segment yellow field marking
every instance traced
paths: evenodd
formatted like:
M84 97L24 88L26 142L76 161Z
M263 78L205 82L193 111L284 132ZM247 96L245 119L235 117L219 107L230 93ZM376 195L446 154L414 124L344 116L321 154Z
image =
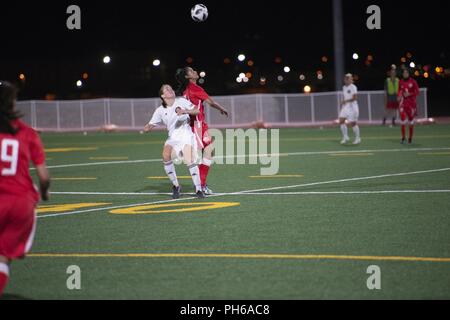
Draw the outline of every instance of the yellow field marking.
M98 178L94 177L53 177L50 179L54 180L65 181L69 181L86 180L95 180Z
M133 207L116 209L109 212L115 214L147 214L164 213L187 212L199 211L216 209L237 206L241 204L238 202L203 202L199 203L180 203L158 204L138 206ZM161 208L176 208L174 209L159 209Z
M333 153L329 154L329 156L371 156L374 154L372 153Z
M93 160L127 160L130 158L128 157L91 157L88 159Z
M75 148L50 148L43 150L47 153L57 153L66 152L83 151L89 151L98 150L98 147L89 147L77 148L73 147Z
M151 177L147 177L147 179L168 179L168 177L166 176L149 176ZM192 179L192 177L190 176L177 176L177 179Z
M208 254L197 253L199 254L179 253L131 253L127 254L101 253L71 253L67 254L53 253L35 253L27 255L29 257L70 258L220 258L243 259L280 259L303 260L341 260L382 261L389 261L424 262L450 262L450 258L428 257L398 256L377 256L335 255L309 255L287 254L218 254L214 253Z
M109 205L112 203L74 203L72 204L68 204L46 205L42 205L37 208L37 213L62 212L68 212L77 209L92 207L105 205Z
M295 174L293 175L275 175L259 176L249 176L249 178L294 178L305 177L302 175Z
M450 155L450 152L420 152L417 154L422 155Z

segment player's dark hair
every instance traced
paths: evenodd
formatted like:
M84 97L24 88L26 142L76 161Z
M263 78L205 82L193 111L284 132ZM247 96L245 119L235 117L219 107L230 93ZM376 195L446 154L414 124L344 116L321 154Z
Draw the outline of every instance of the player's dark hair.
M188 68L190 67L183 67L185 68L181 68L177 69L175 76L176 79L178 83L178 87L176 91L176 95L178 96L182 96L187 87L189 83L189 79L187 77L186 79Z
M161 98L163 107L165 108L167 107L167 103L165 101L162 97L165 85L166 86L168 86L168 84L164 84L160 87L159 92L159 97Z
M11 121L17 119L21 117L20 113L14 110L15 101L17 97L17 89L15 86L8 82L0 80L0 132L2 133L17 134L17 129L12 126Z

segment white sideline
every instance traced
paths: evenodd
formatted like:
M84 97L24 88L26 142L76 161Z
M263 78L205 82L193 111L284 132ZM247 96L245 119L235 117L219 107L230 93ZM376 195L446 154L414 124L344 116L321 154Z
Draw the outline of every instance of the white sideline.
M418 171L401 173L372 176L361 177L326 181L317 182L285 186L267 188L241 191L224 194L215 194L208 196L208 198L231 195L236 195L260 192L292 188L313 186L336 183L344 182L365 180L382 178L398 176L402 176L419 174L449 171L450 168L440 168L442 169L437 169ZM72 215L82 213L116 209L121 208L125 208L129 207L174 202L184 200L197 199L194 197L174 199L132 204L117 206L97 208L63 213L55 214L43 215L39 215L38 218L52 217L59 216Z
M407 193L450 193L450 189L446 189L442 190L381 190L359 191L318 191L296 192L244 192L238 194L240 195L325 195L348 194L384 194ZM131 195L136 196L159 195L171 195L171 193L150 193L128 192L51 192L52 195ZM216 193L217 196L235 195L235 193ZM184 196L188 195L192 196L193 194L180 193Z
M335 154L347 154L358 153L397 152L414 152L435 151L439 151L450 150L450 147L430 148L406 148L390 149L356 150L346 150L322 151L303 152L283 153L278 154L282 156L301 156L312 155ZM58 165L48 166L47 169L68 168L72 167L95 166L101 165L120 164L146 163L148 162L162 162L161 158L156 159L134 160L116 161L94 162L74 164ZM237 158L247 157L268 156L273 156L278 155L276 154L251 154L249 155L245 155L223 156L224 159L236 157ZM30 170L35 170L34 168L30 168Z

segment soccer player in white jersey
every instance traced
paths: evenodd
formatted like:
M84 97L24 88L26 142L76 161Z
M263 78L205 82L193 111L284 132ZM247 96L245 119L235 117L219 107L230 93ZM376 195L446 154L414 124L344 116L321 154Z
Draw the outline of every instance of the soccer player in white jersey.
M168 138L164 144L163 153L163 159L165 171L173 185L173 199L179 198L181 189L178 181L174 164L172 160L172 153L178 156L182 155L185 163L188 167L196 190L196 195L199 199L205 197L202 191L198 166L195 162L195 157L197 146L196 139L190 127L190 115L196 116L199 112L199 109L195 107L192 103L183 98L177 98L175 93L170 85L163 84L159 92L162 101L162 105L156 109L148 124L144 127L145 132L149 131L159 124L165 125L168 131Z
M359 127L357 123L359 115L359 109L357 101L357 87L353 83L353 74L346 74L344 80L345 84L343 87L343 99L341 102L341 110L339 116L339 121L342 134L343 138L340 144L345 144L350 141L348 134L348 129L346 123L346 119L350 124L353 130L355 137L353 144L357 145L361 143L360 132Z

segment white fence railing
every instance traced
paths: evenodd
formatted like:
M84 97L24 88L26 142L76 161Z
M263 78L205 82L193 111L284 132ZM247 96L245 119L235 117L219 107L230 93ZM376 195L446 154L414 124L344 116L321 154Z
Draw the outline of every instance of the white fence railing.
M231 112L228 118L211 108L206 109L207 121L210 126L219 128L232 127L244 127L249 126L258 121L262 121L273 127L318 125L330 123L338 117L341 92L326 92L322 93L302 94L262 94L227 96L217 96L213 98L227 108ZM113 124L120 129L129 130L140 130L148 121L154 111L160 104L160 98L150 98L146 99L107 99L52 101L19 101L16 106L24 115L23 120L38 130L47 131L82 131L97 130L103 126ZM379 123L384 113L384 91L361 91L357 94L360 113L360 123ZM421 88L418 100L418 107L419 117L428 117L427 102L427 88Z

